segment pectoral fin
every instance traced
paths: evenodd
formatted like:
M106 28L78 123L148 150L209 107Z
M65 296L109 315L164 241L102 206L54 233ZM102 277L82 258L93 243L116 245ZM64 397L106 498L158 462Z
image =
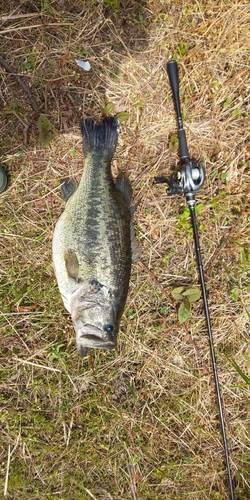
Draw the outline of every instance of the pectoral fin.
M79 264L76 253L71 249L69 249L64 255L65 264L67 273L69 277L73 279L77 282L79 281Z

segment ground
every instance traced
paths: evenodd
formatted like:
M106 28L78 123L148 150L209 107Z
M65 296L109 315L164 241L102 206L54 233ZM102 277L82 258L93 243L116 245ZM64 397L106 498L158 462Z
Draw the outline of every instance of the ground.
M250 429L249 258L249 54L250 4L245 1L118 1L7 0L0 5L1 77L0 103L1 117L0 161L7 168L10 182L8 190L0 196L1 306L0 310L1 366L1 495L14 500L88 499L151 500L223 500L229 498L227 479L202 298L193 302L190 317L181 324L178 311L186 296L175 296L176 287L200 289L191 223L184 195L168 197L165 185L152 185L154 176L171 174L178 166L177 124L166 68L167 60L178 60L181 104L190 154L204 165L207 179L197 197L197 219L227 431L236 500L250 499ZM135 215L136 234L140 242L142 257L133 265L128 300L122 320L117 351L105 352L96 350L83 359L77 355L72 321L62 304L52 267L51 244L54 226L63 209L59 185L60 178L70 175L79 180L84 164L79 126L80 118L120 114L121 124L119 141L113 164L114 176L120 169L127 172L133 184L134 200L141 200ZM76 60L89 61L91 68L88 73L76 64ZM42 114L50 121L38 127Z

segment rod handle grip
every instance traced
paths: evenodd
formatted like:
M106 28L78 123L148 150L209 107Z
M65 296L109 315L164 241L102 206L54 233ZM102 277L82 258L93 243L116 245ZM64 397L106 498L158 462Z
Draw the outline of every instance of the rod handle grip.
M178 66L176 60L172 60L167 63L167 71L173 95L175 106L176 114L177 116L178 128L181 129L183 128L181 111L179 93L179 85L178 70Z
M179 85L178 70L178 66L176 61L174 60L172 60L167 63L167 71L171 87L173 93L178 93L179 91Z
M183 128L178 130L179 147L180 155L180 160L182 165L186 164L190 162L190 159L187 145L186 134L184 129Z

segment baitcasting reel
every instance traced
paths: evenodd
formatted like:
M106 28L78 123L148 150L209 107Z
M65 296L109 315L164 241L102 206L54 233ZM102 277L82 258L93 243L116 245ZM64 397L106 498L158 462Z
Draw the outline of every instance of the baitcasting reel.
M167 182L169 186L168 191L168 195L174 195L183 193L186 194L195 193L199 191L203 184L205 178L205 174L204 169L202 165L194 161L190 161L180 170L173 174L169 180L164 177L155 177L153 182L154 184L163 183Z
M202 186L205 178L205 174L203 166L195 161L191 161L189 155L186 138L186 134L183 125L180 105L179 92L178 67L176 61L174 60L167 63L167 70L174 99L178 125L178 135L179 143L180 161L182 168L177 172L172 175L170 179L163 177L156 177L153 182L155 184L166 182L169 184L168 195L173 195L182 193L189 194L198 192Z

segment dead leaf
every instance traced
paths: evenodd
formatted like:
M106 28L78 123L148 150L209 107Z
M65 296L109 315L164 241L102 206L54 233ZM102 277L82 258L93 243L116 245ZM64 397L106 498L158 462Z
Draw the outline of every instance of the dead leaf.
M65 65L66 65L68 57L66 53L65 55L63 55L59 61L59 64L62 69Z
M157 240L159 237L159 236L158 232L156 228L153 228L150 233L153 239Z
M175 133L171 135L169 141L169 150L174 153L176 153L178 151L179 147L179 142L178 135Z
M35 309L39 304L38 303L34 303L36 304L22 306L20 305L15 305L13 308L13 310L18 311L16 312L22 313L29 312Z
M113 111L115 115L116 114L122 112L127 111L127 106L122 103L122 101L118 101L120 102L115 103Z
M52 124L45 114L41 114L38 119L37 124L38 129L39 131L39 135L38 139L42 146L48 146L53 138L54 138L57 132L57 131Z

